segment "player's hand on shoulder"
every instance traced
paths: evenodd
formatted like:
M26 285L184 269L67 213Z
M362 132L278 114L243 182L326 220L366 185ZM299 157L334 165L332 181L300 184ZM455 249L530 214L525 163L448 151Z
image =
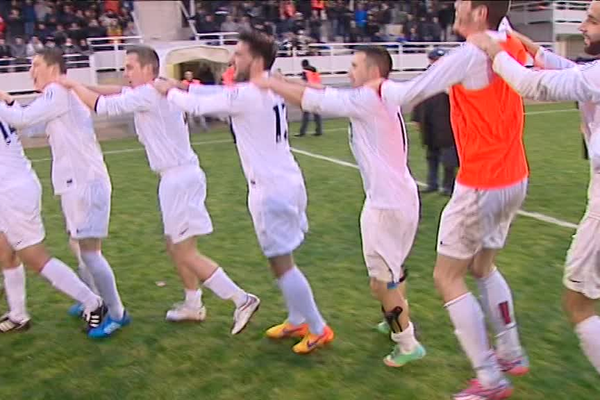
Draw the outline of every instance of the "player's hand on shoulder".
M174 82L174 80L169 80L162 78L164 79L158 79L154 81L153 85L155 89L159 92L164 95L166 95L170 89L177 87L177 83Z
M485 32L481 32L470 35L467 39L467 41L485 52L492 58L494 58L496 54L502 51L500 44Z
M3 101L9 104L13 102L14 99L8 93L4 91L0 90L0 101Z

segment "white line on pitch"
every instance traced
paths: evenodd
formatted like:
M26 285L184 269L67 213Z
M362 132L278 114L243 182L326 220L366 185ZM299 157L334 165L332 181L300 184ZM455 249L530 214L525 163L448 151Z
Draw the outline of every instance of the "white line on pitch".
M543 222L571 229L576 229L578 225L552 217L540 213L524 211L525 210L519 210L517 214ZM292 148L292 152L299 154L329 162L342 166L357 169L359 168L356 164L334 158L329 157L294 148ZM422 182L416 181L419 186L424 187L427 185Z

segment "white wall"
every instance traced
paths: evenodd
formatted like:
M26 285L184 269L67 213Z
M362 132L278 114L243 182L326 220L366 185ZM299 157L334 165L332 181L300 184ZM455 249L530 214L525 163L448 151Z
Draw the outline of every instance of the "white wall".
M177 1L165 1L145 0L145 1L135 1L135 13L142 33L145 39L169 41L180 39L180 35L182 31L182 14Z

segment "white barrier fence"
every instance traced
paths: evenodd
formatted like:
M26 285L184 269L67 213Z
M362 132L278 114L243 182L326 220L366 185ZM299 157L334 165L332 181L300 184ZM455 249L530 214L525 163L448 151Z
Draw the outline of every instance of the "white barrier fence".
M513 24L524 24L547 23L552 22L558 24L579 24L586 18L586 10L590 3L589 1L533 1L525 3L514 3L511 8L510 19Z
M128 47L143 43L143 39L142 36L127 36L123 37L112 37L88 38L87 41L94 53L93 55L96 71L118 71L123 70L125 52Z
M14 58L4 59L0 59L0 76L2 77L0 89L10 93L27 93L35 91L29 72L31 65L31 57L19 59ZM83 54L69 54L65 56L67 67L67 73L69 77L87 84L95 85L97 82L97 75L94 63L94 57Z

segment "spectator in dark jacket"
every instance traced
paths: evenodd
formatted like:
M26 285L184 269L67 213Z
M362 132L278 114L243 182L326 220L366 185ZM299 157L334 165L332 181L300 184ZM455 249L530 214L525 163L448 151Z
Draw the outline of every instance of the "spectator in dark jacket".
M450 119L450 105L448 93L441 93L418 104L413 111L413 121L418 124L421 134L423 144L427 150L428 171L427 188L421 192L425 193L438 192L438 169L441 162L444 170L444 174L441 193L450 197L454 188L455 174L458 165L458 161ZM428 56L431 65L444 55L446 51L439 49L434 49Z
M321 80L319 74L314 66L310 65L309 61L305 59L301 63L303 70L302 79L309 84L320 84ZM299 134L294 136L300 137L305 136L308 125L310 113L306 112L303 112L302 124L300 130ZM313 114L316 126L316 131L314 136L321 136L323 132L322 131L322 120L320 114Z
M13 38L18 36L22 37L25 33L24 20L18 8L13 8L8 18L6 23L7 27L8 37Z
M11 58L12 56L11 50L9 45L6 42L4 38L0 37L0 59Z

